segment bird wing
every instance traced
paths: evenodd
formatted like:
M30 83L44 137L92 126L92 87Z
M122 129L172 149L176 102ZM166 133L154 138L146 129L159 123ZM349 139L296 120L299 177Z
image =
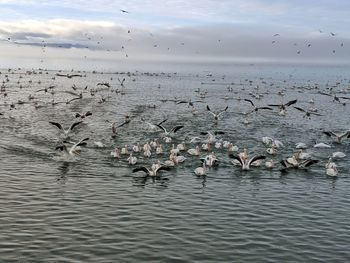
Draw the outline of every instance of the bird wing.
M76 113L75 118L78 118L82 116L80 113Z
M336 136L335 133L334 133L330 131L324 131L323 133L328 136L331 137L332 136Z
M289 106L295 104L297 101L297 99L290 101L285 104L285 106ZM269 104L269 106L270 106L270 105Z
M226 106L226 108L222 111L217 114L218 117L222 114L226 112L228 108L228 106Z
M166 133L167 133L166 129L161 125L157 124L155 125L162 130Z
M255 107L255 106L253 102L254 101L252 101L249 99L244 99L245 101L250 102L253 107Z
M304 166L304 167L308 167L319 162L319 160L307 160L301 164L305 165Z
M263 109L270 110L274 110L272 108L265 106L261 107L257 107L257 109Z
M275 104L268 104L268 106L273 107L281 107L283 105Z
M70 130L72 131L76 126L82 123L82 121L77 122L73 123L69 129Z
M150 172L146 167L142 166L143 167L138 167L133 169L132 172L133 173L135 173L141 171L145 172L147 174L151 173Z
M248 162L248 166L249 165L253 163L258 160L261 160L266 159L266 156L258 155L259 156L255 156L251 158Z
M229 157L234 159L238 161L241 165L242 167L243 165L243 163L240 157L236 155L230 154L229 153Z
M221 131L215 131L214 134L217 135L222 135L226 133L222 131Z
M209 106L207 104L206 108L210 113L211 111L211 110Z
M92 112L90 111L88 111L85 113L85 117L93 115L92 114Z
M282 164L282 166L285 166L283 167L288 168L288 165L286 164L286 160L282 160L281 159L280 164Z
M337 97L340 98L350 100L350 98L349 97L345 97L339 96Z
M188 101L178 101L176 104L190 103Z
M168 171L172 168L168 166L160 166L156 171L156 172L164 170L162 171Z
M298 110L306 113L307 112L303 109L302 108L293 106L294 108Z
M169 119L165 119L159 123L157 124L160 125L167 121Z
M85 138L81 140L77 143L72 146L72 148L74 148L78 146L84 146L88 143L86 143L89 139L90 138Z
M63 128L60 123L54 122L48 122L51 124L57 127L58 129L63 130Z
M333 95L327 93L321 92L319 92L320 94L333 97Z
M180 126L176 126L170 131L174 133L176 132L184 127L183 125L178 125Z

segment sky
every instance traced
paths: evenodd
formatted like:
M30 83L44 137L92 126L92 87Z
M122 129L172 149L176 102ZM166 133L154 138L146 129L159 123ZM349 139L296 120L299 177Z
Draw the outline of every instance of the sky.
M51 59L66 58L83 60L98 59L130 61L135 60L152 60L208 62L227 61L246 61L251 63L260 61L334 63L345 63L350 61L350 1L344 0L288 0L201 0L197 1L179 0L130 0L126 1L112 0L92 0L88 1L76 0L51 0L0 0L0 54L3 58L14 59L35 59L43 63Z

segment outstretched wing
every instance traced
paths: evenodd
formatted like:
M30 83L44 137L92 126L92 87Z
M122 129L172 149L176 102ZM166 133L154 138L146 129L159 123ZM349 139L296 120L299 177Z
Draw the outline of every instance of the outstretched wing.
M138 167L133 169L132 172L133 173L135 173L141 171L146 172L144 173L149 174L149 171L146 167L142 166L143 167Z
M253 102L254 101L252 101L249 99L244 99L245 101L250 102L253 107L255 107L255 106Z
M239 156L231 154L229 154L229 157L238 161L241 165L242 167L243 165L241 158Z
M167 166L160 166L156 171L156 172L161 171L168 171L172 168L171 167Z
M166 133L167 132L166 129L161 125L157 124L155 125Z
M263 109L270 110L274 110L272 108L265 106L261 107L257 107L257 109Z
M227 111L228 107L227 105L226 108L222 111L217 114L217 116L219 116Z
M73 123L69 129L70 130L72 131L75 127L82 123L82 121L77 122Z
M303 109L302 108L293 106L294 108L305 113L307 112Z
M85 117L93 115L92 114L92 112L90 111L88 111L85 113Z
M180 126L176 126L170 131L174 133L176 132L184 127L183 125L178 125Z
M63 130L63 128L60 123L54 122L48 122L51 124L57 127L58 129Z
M255 156L249 160L248 165L249 165L255 162L256 161L266 159L266 156L258 155L260 156Z
M303 163L304 167L308 167L319 162L319 160L307 160Z
M324 131L323 133L328 136L331 137L332 136L336 136L333 132L329 131Z
M295 104L297 101L297 99L290 101L285 104L287 106L289 106Z

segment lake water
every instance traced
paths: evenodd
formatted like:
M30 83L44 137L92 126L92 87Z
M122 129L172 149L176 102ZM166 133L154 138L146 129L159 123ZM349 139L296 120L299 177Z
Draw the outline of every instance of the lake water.
M336 178L326 177L324 163L333 152L341 151L350 156L350 139L338 145L321 133L325 130L349 130L349 106L333 102L331 97L320 95L319 91L329 92L330 87L349 98L349 67L335 67L251 65L208 66L191 70L190 66L169 68L165 66L153 71L167 74L145 74L145 70L132 71L130 76L120 73L118 67L104 74L87 72L85 77L72 78L54 77L57 70L28 75L21 70L9 75L9 82L5 83L7 98L0 92L0 112L5 113L0 118L0 262L261 262L348 262L350 258L350 194L349 157L336 161L340 175ZM183 153L188 159L176 168L162 174L161 179L142 181L139 173L134 175L124 156L119 160L111 158L110 153L117 146L131 145L137 142L144 143L160 136L159 132L150 132L141 117L155 124L167 117L166 128L182 123L185 127L176 134L174 143L185 142L188 148L193 148L190 139L204 131L225 131L218 137L232 142L241 149L248 148L251 154L266 154L261 138L268 135L282 141L285 147L272 157L277 163L272 171L260 166L244 173L232 165L225 149L214 149L220 161L219 167L208 170L207 177L196 177L192 171L202 163L199 159ZM75 161L63 161L55 148L58 144L57 129L47 122L56 120L67 127L74 122L75 112L93 112L72 135L71 140L75 141L88 136L90 141ZM252 109L248 102L236 99L224 100L224 96L252 99L257 105L276 104L298 98L297 107L310 108L309 100L313 99L320 115L304 119L302 113L290 107L285 117L279 116L276 111L264 111L247 116L251 124L245 125L243 112ZM305 142L309 147L306 151L321 162L306 170L297 170L281 173L278 162L293 153L296 142ZM195 104L198 114L194 116L186 105L160 101L164 99L197 99L197 88L208 91L202 103ZM64 91L72 91L73 83L83 92L83 99L67 104L50 105L52 99L63 102L73 97ZM111 122L123 123L125 113L132 116L131 122L119 129L117 138L111 139ZM230 107L217 125L205 109L207 104L215 111ZM149 166L158 159L168 159L168 153L158 156L154 154L149 159L139 156L139 164ZM114 90L124 90L124 96L95 85L100 82L109 82ZM9 105L20 100L27 102L31 93L35 99L12 110ZM330 149L312 149L316 141L332 144ZM35 91L55 84L55 95ZM262 98L256 101L249 93L262 93ZM100 90L93 98L87 91L91 88ZM102 141L107 147L97 148L93 141ZM119 85L118 78L125 78L125 89ZM2 70L1 81L6 79L7 70ZM36 100L42 107L37 109L32 105ZM276 93L285 89L283 98ZM106 98L106 102L98 103L101 97ZM163 145L168 152L172 145Z

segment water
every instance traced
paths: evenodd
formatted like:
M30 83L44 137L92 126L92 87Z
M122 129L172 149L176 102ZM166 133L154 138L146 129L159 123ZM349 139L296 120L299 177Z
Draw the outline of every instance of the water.
M243 172L232 166L225 150L215 150L220 162L219 167L210 170L205 178L195 176L192 171L201 164L199 158L190 157L180 166L162 175L161 179L145 180L132 173L125 156L119 161L111 158L110 153L114 148L159 137L159 133L147 131L147 127L140 121L141 117L155 123L167 117L166 128L180 123L186 126L177 134L175 143L186 142L204 130L224 130L223 139L231 141L241 148L247 147L251 153L264 153L266 148L261 142L262 136L272 136L282 141L286 146L273 158L276 162L292 154L295 142L304 142L311 146L317 141L332 142L322 134L322 130L334 129L347 130L349 105L333 104L332 98L320 94L313 88L315 82L323 92L339 81L336 91L345 90L343 96L347 96L349 82L346 68L304 67L236 66L228 68L212 68L167 74L151 75L135 72L130 77L125 74L87 74L82 78L51 78L58 72L50 71L46 74L26 75L22 71L9 75L10 82L5 84L8 97L1 97L0 150L0 262L164 262L345 262L350 259L349 244L350 237L349 172L349 158L336 160L340 173L336 179L325 176L324 162L332 152L342 151L349 155L349 140L330 149L307 149L315 158L324 161L307 171L297 170L284 174L278 165L271 171L262 167ZM292 108L285 117L278 116L275 112L264 112L248 117L252 124L244 125L242 112L251 109L249 103L237 100L222 100L224 96L248 98L256 85L264 95L256 104L279 103L282 98L275 93L285 87L284 102L297 98L299 107L309 108L308 101L313 98L321 116L314 116L309 120ZM67 128L74 120L74 113L89 110L94 113L70 138L75 141L87 136L91 139L76 161L65 162L57 158L60 153L54 149L58 143L56 129L47 121L59 121ZM50 105L52 95L34 91L50 85L56 85L55 101L63 101L73 97L62 91L72 91L71 86L75 83L80 90L87 85L95 89L98 82L111 82L113 89L122 89L118 84L117 77L125 79L125 95L101 91L93 97L84 92L84 99L68 104ZM199 115L193 116L186 104L178 105L170 101L163 103L159 99L196 99L196 88L209 91L203 103L195 104ZM126 113L132 115L132 122L120 129L117 139L111 139L111 122L121 123ZM208 104L215 112L229 105L228 112L216 126L204 107ZM28 94L33 94L43 107L35 110L33 103L16 106L15 110L9 110L9 104L20 99L28 102ZM219 82L236 83L232 87L238 94L227 92L227 85L201 85L202 82L215 83ZM154 155L149 159L139 157L139 164L149 166L160 157ZM107 146L101 149L94 146L93 141L101 141ZM107 103L98 103L100 96L107 97ZM292 87L311 85L311 90ZM167 153L159 159L166 160ZM24 87L19 88L18 79ZM246 79L253 81L252 87ZM4 69L1 78L5 79ZM187 143L188 148L195 146Z

